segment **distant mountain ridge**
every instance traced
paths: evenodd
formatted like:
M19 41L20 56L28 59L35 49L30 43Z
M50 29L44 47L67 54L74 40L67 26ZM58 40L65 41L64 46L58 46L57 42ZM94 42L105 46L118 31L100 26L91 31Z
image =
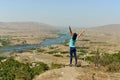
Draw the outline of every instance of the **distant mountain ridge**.
M94 31L101 32L111 33L115 33L119 34L120 32L120 24L109 24L111 25L107 25L95 27L89 28L89 29Z
M35 22L0 22L0 29L7 30L36 30L45 31L49 31L50 29L50 31L58 29L55 27L47 24Z

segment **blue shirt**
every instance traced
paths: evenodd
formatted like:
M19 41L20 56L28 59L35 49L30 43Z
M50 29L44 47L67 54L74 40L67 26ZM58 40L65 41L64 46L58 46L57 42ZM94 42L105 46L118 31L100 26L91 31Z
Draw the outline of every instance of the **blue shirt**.
M75 43L78 39L78 38L77 36L76 40L73 40L71 37L69 45L71 47L76 47Z

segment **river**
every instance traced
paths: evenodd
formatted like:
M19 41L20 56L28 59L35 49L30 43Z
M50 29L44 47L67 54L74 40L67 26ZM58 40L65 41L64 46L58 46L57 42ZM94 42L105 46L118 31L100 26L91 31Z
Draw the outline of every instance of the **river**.
M9 52L19 52L28 50L42 47L43 46L49 46L57 44L64 43L66 39L69 39L70 38L69 34L64 32L64 35L62 32L61 37L52 39L47 39L43 42L39 44L28 45L24 45L14 46L4 47L0 48L0 51Z

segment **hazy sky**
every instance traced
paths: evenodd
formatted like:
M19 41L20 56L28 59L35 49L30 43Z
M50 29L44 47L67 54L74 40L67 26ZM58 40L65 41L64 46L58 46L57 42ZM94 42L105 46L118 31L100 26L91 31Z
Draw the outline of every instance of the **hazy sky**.
M110 24L120 24L120 0L0 0L0 22L5 22L22 21L33 21L38 22L45 23L56 26L69 26L67 25L75 26L86 27L103 25Z

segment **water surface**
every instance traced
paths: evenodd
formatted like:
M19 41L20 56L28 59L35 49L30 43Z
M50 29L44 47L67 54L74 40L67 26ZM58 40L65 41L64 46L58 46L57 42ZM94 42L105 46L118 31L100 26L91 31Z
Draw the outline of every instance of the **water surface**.
M13 51L18 52L32 49L38 48L44 46L49 46L57 44L64 43L66 39L69 39L70 37L68 33L64 33L64 35L62 32L61 37L52 39L47 39L43 42L39 44L27 45L26 45L12 46L0 48L0 51L13 52Z

